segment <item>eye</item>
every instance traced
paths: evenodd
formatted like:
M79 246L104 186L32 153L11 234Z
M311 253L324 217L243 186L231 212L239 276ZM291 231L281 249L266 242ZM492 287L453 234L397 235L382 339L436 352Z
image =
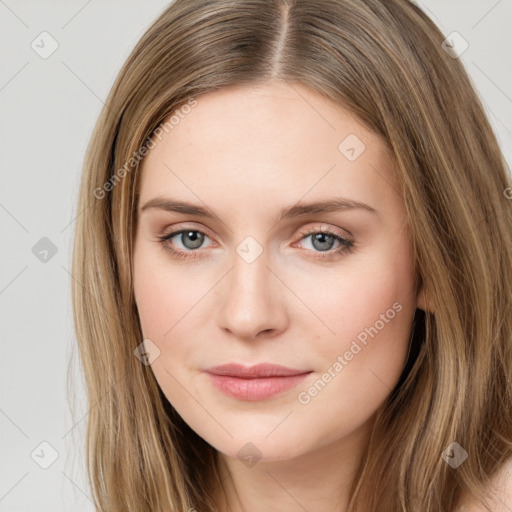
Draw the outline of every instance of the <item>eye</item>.
M190 229L181 229L183 230L174 231L164 236L159 237L160 241L164 248L177 258L193 258L198 257L195 255L192 256L186 253L197 252L198 247L199 249L207 237L204 233L198 230ZM176 237L186 249L175 249L171 240Z
M331 260L343 254L352 252L355 243L352 241L331 230L316 227L303 232L301 240L311 239L312 249L308 252L317 253L311 258L323 260ZM172 256L181 259L187 258L192 259L198 257L199 250L208 236L203 231L192 229L180 229L163 236L159 237L160 242L166 251L170 252ZM175 248L174 237L181 243L183 248ZM335 244L339 244L336 248L332 249Z
M302 240L310 239L313 252L318 253L313 256L313 258L327 260L332 259L343 254L352 252L355 244L354 242L329 229L320 229L317 227L307 230L303 235ZM339 245L334 249L332 249L337 242Z

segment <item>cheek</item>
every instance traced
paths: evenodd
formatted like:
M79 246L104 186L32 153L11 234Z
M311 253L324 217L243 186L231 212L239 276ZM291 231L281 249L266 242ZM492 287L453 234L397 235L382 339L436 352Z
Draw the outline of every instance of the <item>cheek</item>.
M336 334L318 337L315 341L314 352L323 363L314 377L298 390L297 400L301 406L302 415L296 417L302 421L310 421L316 424L320 421L313 418L322 418L324 443L338 439L341 430L347 432L360 426L376 411L396 385L406 362L415 307L414 299L412 295L413 277L408 274L409 269L406 265L398 269L399 262L395 260L381 260L381 265L366 268L361 274L351 277L346 276L340 280L341 286L327 301L325 294L317 302L319 312Z
M401 323L398 317L407 315L394 315L397 305L393 311L393 304L399 303L404 310L412 311L415 307L413 267L405 254L379 252L375 257L356 260L353 267L343 269L339 276L333 276L327 280L324 287L312 287L312 280L310 275L302 280L302 294L308 297L308 304L318 315L319 319L324 321L324 326L331 328L331 335L336 338L354 335L372 325L389 310L389 317L398 319L393 324ZM327 328L321 330L328 339ZM323 282L320 274L316 283Z
M375 252L375 257L360 261L357 266L330 282L335 282L337 286L329 286L327 291L311 293L311 288L308 297L308 304L322 322L312 337L316 340L313 348L327 367L341 356L352 369L344 372L347 377L354 372L351 379L361 378L361 372L367 374L369 368L379 370L383 377L383 381L390 383L399 376L407 355L412 325L416 304L414 292L414 270L406 241L396 251L383 249Z
M171 337L172 330L193 306L198 299L195 285L189 281L183 275L183 270L178 266L171 266L168 261L164 250L158 251L145 246L135 248L134 257L134 293L142 329L144 336L153 340L160 345Z
M134 293L142 329L145 338L156 339L161 339L164 333L171 327L170 323L172 319L167 305L170 298L166 296L172 293L171 289L165 285L165 279L157 279L160 274L157 267L150 264L141 256L134 261Z

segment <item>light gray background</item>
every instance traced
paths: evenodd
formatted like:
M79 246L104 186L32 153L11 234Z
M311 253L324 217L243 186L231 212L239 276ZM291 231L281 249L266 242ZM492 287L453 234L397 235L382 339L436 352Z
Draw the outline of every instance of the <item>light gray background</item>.
M71 369L76 378L76 412L72 418L67 396L67 366L75 347L70 296L71 252L78 182L84 153L95 121L116 75L138 38L169 2L163 0L139 1L118 0L42 1L0 0L1 71L0 76L0 157L1 165L0 204L1 256L0 279L1 344L0 349L0 511L94 511L86 479L83 448L87 408L76 357ZM510 167L512 162L512 0L424 0L416 2L432 17L446 36L456 31L470 44L461 57L484 103ZM45 60L30 46L46 30L60 46ZM49 238L58 250L43 263L31 250L44 237ZM48 442L59 455L46 470L38 465L51 462L52 450L41 442Z

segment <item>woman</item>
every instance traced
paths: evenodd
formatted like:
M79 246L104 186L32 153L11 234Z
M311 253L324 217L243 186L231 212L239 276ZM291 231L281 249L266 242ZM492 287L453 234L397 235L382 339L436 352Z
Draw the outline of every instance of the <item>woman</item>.
M88 421L88 466L97 510L116 511L314 510L408 512L508 510L512 505L507 490L512 452L512 236L511 181L494 135L461 63L443 42L445 37L415 4L401 0L288 0L175 0L138 42L117 78L96 127L85 161L78 208L87 212L78 219L73 260L75 324L91 405Z

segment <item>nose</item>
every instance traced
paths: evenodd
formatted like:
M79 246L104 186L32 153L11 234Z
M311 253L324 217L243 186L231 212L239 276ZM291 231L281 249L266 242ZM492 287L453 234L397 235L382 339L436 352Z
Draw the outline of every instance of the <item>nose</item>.
M267 252L263 251L254 261L249 262L235 252L233 259L233 267L221 285L219 299L222 304L218 313L218 321L219 327L238 339L249 340L264 338L275 337L285 330L288 322L285 303L286 295L286 287L269 266Z

